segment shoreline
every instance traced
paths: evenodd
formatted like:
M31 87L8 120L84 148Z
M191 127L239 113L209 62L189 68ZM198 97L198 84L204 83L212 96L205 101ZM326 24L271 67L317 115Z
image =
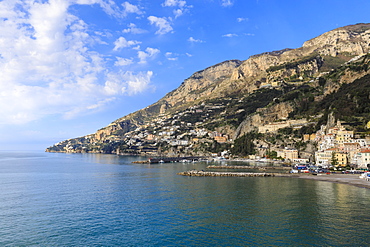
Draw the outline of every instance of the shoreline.
M359 178L359 174L333 174L327 175L325 174L321 175L301 174L295 175L291 175L285 174L290 177L294 177L302 179L307 179L319 181L329 182L343 184L350 185L362 188L370 189L370 181L367 181L364 179Z
M318 174L316 175L300 173L302 174L277 173L261 173L239 172L218 172L202 171L193 170L177 173L177 175L187 176L204 177L286 177L302 179L313 180L327 182L350 185L355 186L361 188L370 189L370 181L367 181L364 179L359 178L359 174Z

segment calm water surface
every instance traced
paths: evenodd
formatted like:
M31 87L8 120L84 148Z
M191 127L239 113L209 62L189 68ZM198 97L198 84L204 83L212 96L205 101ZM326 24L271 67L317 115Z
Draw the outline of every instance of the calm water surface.
M15 152L0 152L0 246L303 246L368 246L370 242L370 190L341 184L291 178L268 178L186 177L176 175L177 172L192 169L205 169L207 163L184 164L180 163L155 165L134 164L130 163L141 158L91 154L63 154Z

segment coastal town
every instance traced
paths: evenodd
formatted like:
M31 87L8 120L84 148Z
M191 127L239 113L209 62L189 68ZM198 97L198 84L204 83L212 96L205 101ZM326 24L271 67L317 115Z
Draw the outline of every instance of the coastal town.
M329 166L331 165L335 166L344 167L350 166L354 168L361 168L363 169L370 168L370 155L369 138L357 138L353 131L346 130L341 124L338 120L337 126L333 127L326 130L323 128L314 135L309 137L314 139L317 143L318 151L315 152L315 161L317 165L325 166Z
M370 108L367 91L370 78L368 71L370 56L367 50L356 50L358 46L348 46L348 40L360 41L368 49L368 36L358 36L364 33L368 34L368 24L360 24L342 31L338 29L328 36L335 37L344 33L343 43L332 43L333 51L328 48L327 38L317 37L315 42L308 41L301 49L287 49L255 55L243 62L236 60L228 60L196 72L188 78L177 88L155 103L128 115L120 118L92 134L63 141L47 148L46 152L87 153L96 153L145 156L149 158L175 158L182 161L186 157L204 157L208 159L237 160L278 163L292 167L296 165L315 166L321 169L341 170L368 169L370 165L370 153L369 118L368 112Z
M203 104L175 114L171 117L163 116L154 119L151 123L143 125L121 136L117 135L107 136L105 129L99 130L96 134L85 136L91 140L81 140L76 144L76 139L68 140L67 144L63 143L57 144L53 147L62 146L64 152L98 152L98 142L104 139L106 144L113 148L106 152L121 155L143 155L151 157L157 157L161 156L172 157L199 156L206 156L216 159L231 159L236 157L229 151L233 146L232 136L216 131L210 131L208 117L217 114L222 116L225 106L219 105L209 105ZM355 133L351 130L347 130L338 120L334 126L322 125L317 132L310 134L304 134L298 138L301 143L310 144L315 147L313 152L302 151L292 146L273 145L264 138L253 140L255 153L242 157L238 156L247 160L271 162L283 162L290 165L299 164L308 164L315 165L321 168L348 169L367 169L370 165L370 140ZM257 130L265 134L275 134L283 129L293 127L298 130L308 123L304 120L293 120L260 126Z
M303 134L303 142L313 142L318 150L308 159L303 159L299 157L299 151L296 149L287 148L282 150L276 150L277 156L294 163L311 163L323 168L329 168L331 167L336 168L363 169L370 169L370 139L367 137L363 138L359 135L354 133L352 130L348 130L342 125L340 121L337 121L336 125L332 127L328 127L323 124L318 132L311 134Z

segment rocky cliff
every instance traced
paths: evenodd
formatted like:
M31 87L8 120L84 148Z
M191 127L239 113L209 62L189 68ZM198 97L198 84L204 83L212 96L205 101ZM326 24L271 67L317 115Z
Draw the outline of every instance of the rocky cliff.
M137 136L141 130L145 134L144 139L150 136L158 136L158 132L162 133L171 132L163 128L184 125L187 131L203 128L208 131L227 130L226 134L234 139L259 127L272 122L285 120L303 114L308 114L307 110L302 110L313 102L317 102L339 89L343 83L350 83L368 74L368 70L359 68L368 62L363 59L370 49L370 24L358 24L335 29L303 43L302 47L295 49L287 49L255 55L244 61L231 60L220 63L197 72L187 79L175 90L171 92L154 104L119 119L86 138L78 147L84 147L88 150L102 150L106 143L114 142L119 144L113 147L115 153L117 146L131 146L126 133ZM61 148L56 149L52 147L47 151L65 151L62 144ZM186 133L177 128L174 133ZM67 139L65 146L72 141ZM170 140L161 138L161 142ZM194 115L188 116L189 110ZM177 140L184 137L175 136ZM91 143L88 148L85 143ZM163 125L163 122L172 124Z

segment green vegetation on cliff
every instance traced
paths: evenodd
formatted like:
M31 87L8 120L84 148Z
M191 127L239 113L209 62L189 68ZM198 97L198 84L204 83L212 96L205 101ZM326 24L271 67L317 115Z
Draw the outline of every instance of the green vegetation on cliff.
M250 132L242 136L234 141L234 146L235 147L231 148L231 152L233 155L244 156L251 155L256 153L254 141L260 139L263 135L259 133L254 132Z

